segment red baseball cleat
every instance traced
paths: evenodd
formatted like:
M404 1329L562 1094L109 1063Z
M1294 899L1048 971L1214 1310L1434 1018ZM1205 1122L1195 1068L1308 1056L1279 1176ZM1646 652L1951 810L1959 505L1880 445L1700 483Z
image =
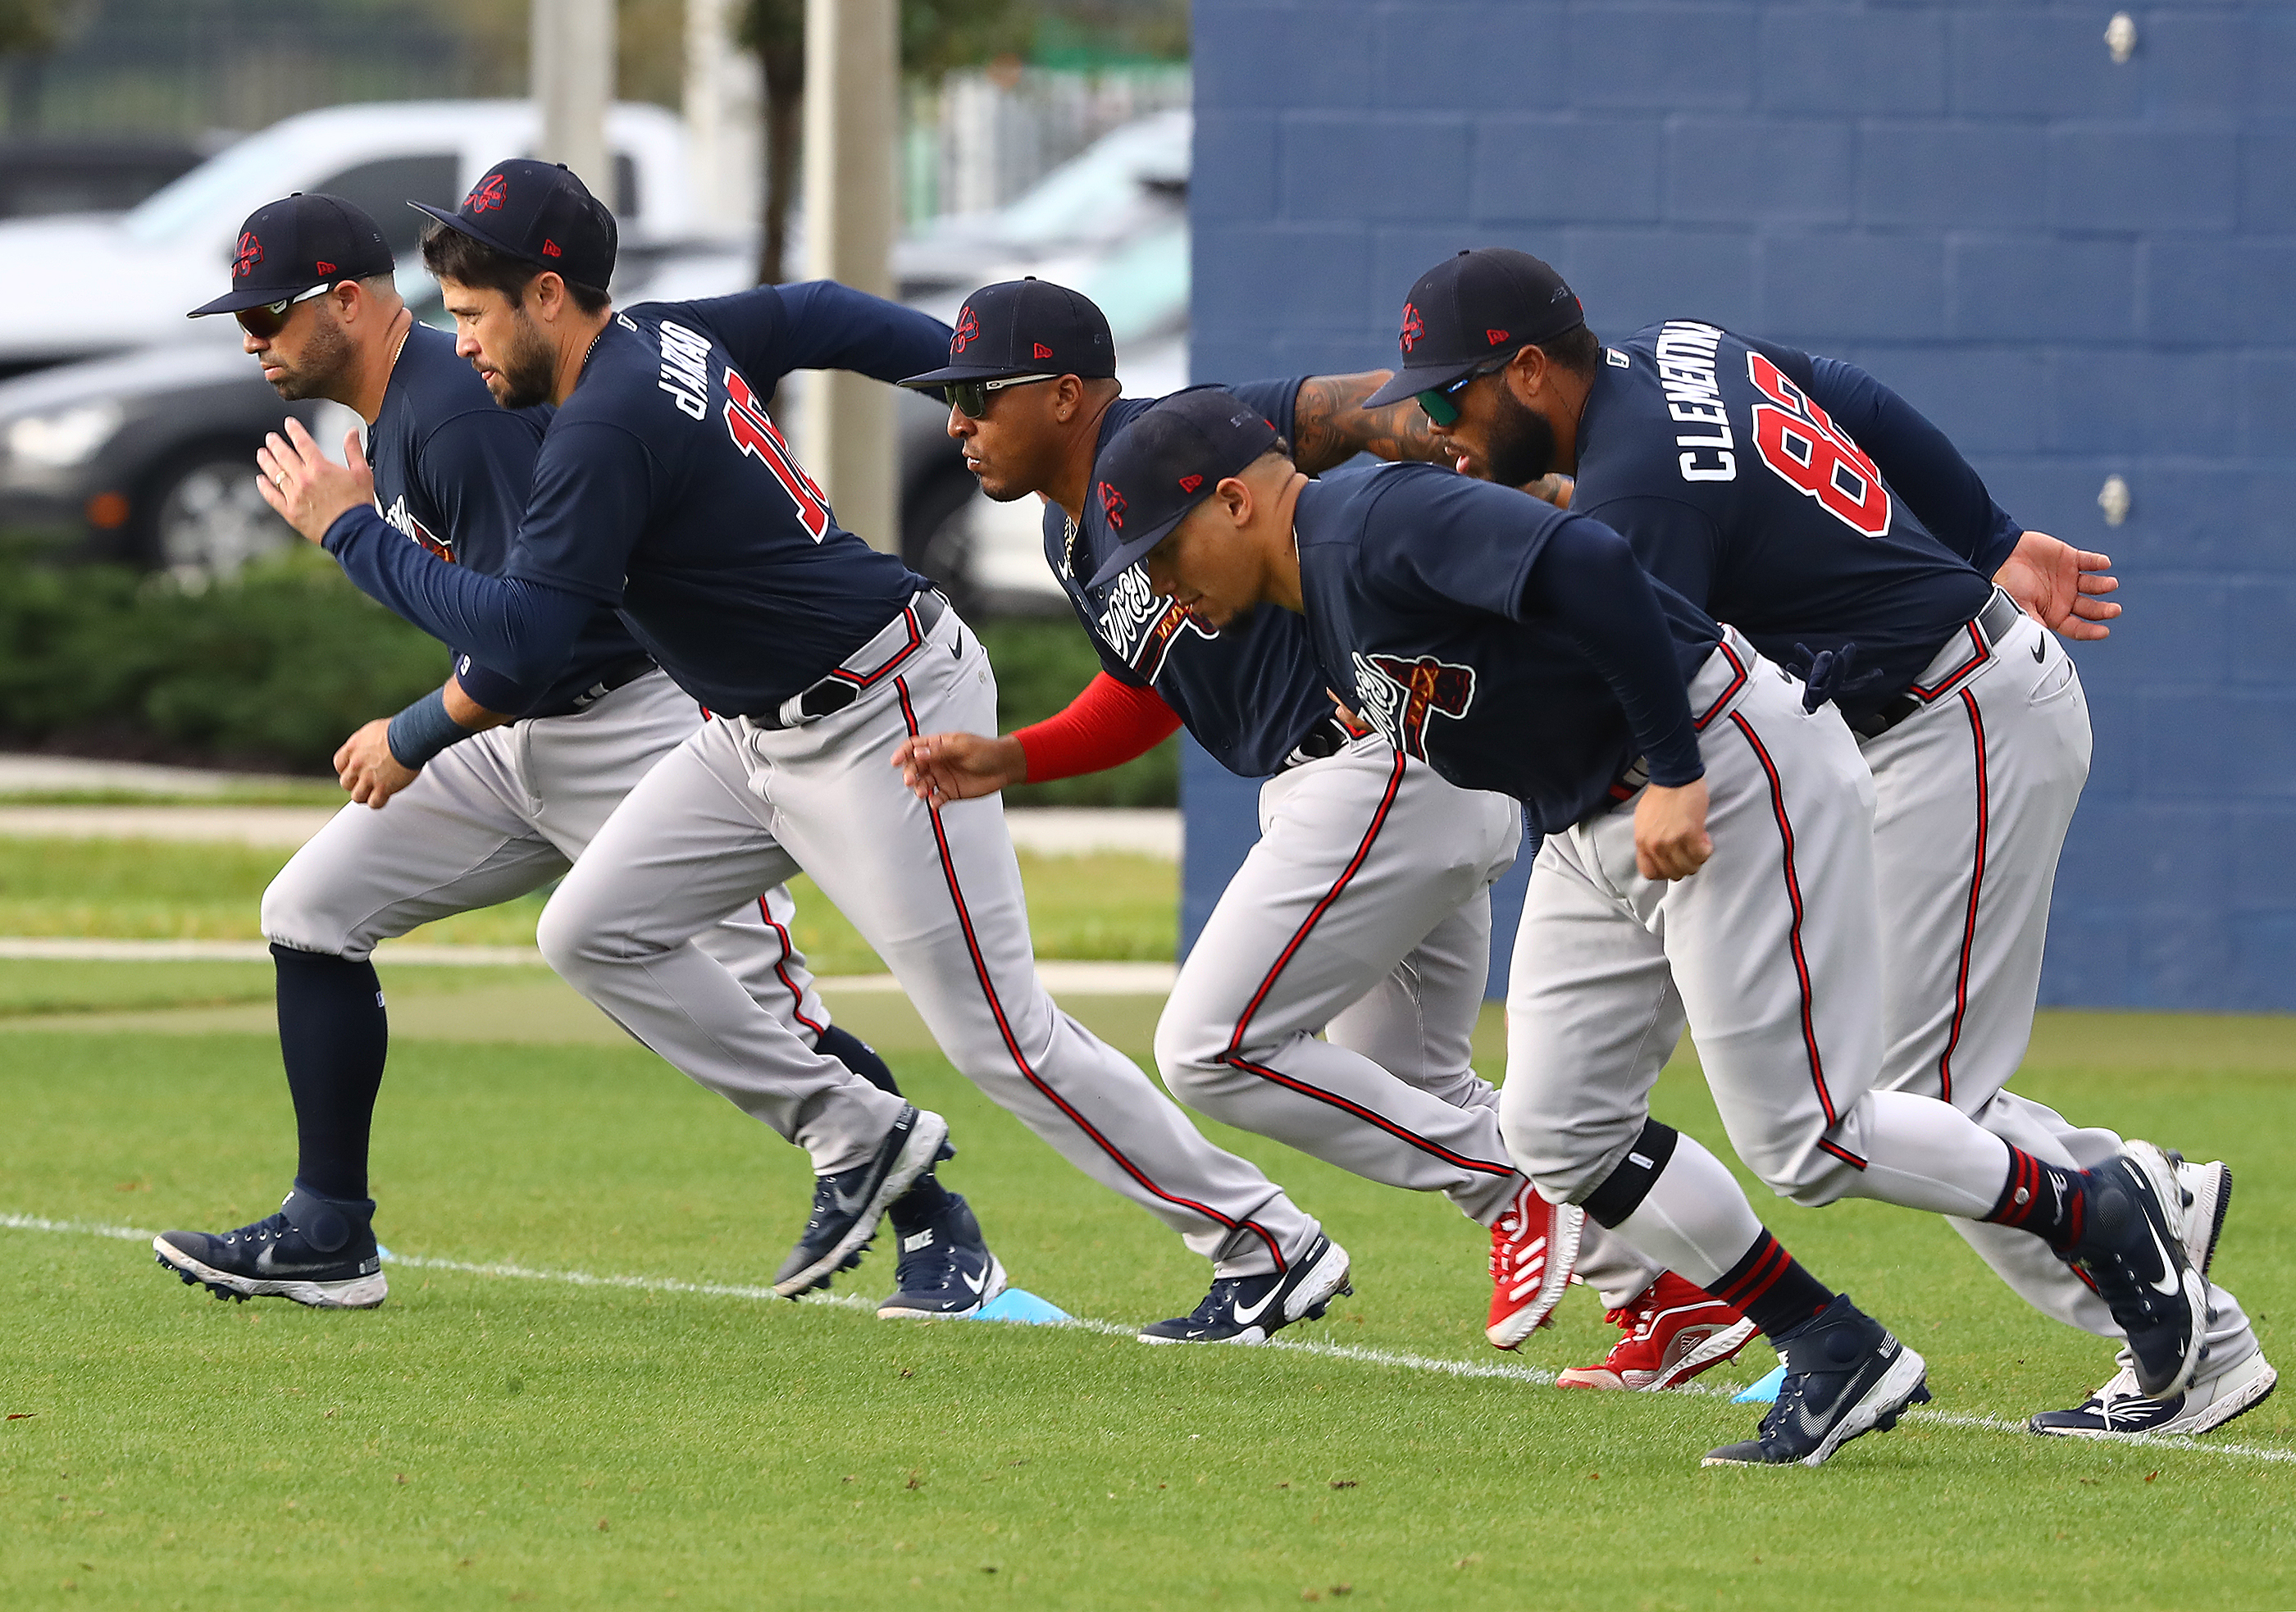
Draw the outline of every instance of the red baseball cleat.
M1568 1369L1558 1375L1556 1387L1657 1392L1676 1387L1716 1365L1734 1358L1755 1335L1755 1324L1736 1309L1671 1272L1663 1273L1633 1305L1608 1312L1607 1318L1627 1333L1600 1364Z
M1554 1206L1546 1201L1526 1178L1492 1225L1489 1268L1494 1289L1486 1335L1495 1347L1512 1350L1548 1319L1565 1289L1577 1258L1585 1221L1584 1211L1575 1206Z

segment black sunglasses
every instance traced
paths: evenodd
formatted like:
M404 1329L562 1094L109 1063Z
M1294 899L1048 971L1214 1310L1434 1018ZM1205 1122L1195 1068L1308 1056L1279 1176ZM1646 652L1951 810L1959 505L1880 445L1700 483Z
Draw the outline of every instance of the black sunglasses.
M235 311L234 317L243 330L260 340L267 340L276 336L283 328L293 306L323 296L332 289L332 282L315 286L291 299Z
M1513 359L1513 352L1488 362L1439 388L1417 392L1414 396L1421 409L1435 425L1447 427L1456 423L1461 413L1454 398L1475 380L1505 368Z
M947 404L968 418L977 420L984 418L988 405L989 395L1005 389L1059 379L1052 374L1029 374L996 380L947 382L939 389Z

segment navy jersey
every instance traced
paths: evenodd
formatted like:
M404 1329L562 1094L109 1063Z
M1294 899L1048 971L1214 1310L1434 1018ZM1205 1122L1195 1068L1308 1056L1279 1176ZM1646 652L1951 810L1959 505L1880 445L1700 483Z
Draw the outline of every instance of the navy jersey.
M767 714L828 673L889 621L927 581L841 528L767 414L766 403L783 374L799 368L844 368L890 381L945 362L948 327L925 315L825 281L685 303L641 304L612 317L594 346L577 387L552 420L537 462L530 501L504 575L616 606L640 645L706 708L732 714Z
M1043 521L1046 559L1111 676L1132 686L1152 688L1178 715L1198 743L1229 770L1248 778L1272 774L1333 707L1301 618L1269 606L1216 634L1175 603L1151 592L1143 568L1135 564L1101 590L1085 586L1118 541L1098 520L1087 520L1078 534L1058 505L1047 503ZM1280 433L1290 438L1300 379L1252 382L1230 389L1242 402L1260 410ZM1095 454L1158 400L1124 398L1103 414Z
M516 412L499 408L471 364L456 356L454 336L416 322L398 355L376 421L366 433L365 452L374 479L376 508L389 525L439 558L494 575L501 575L527 503L537 454L552 412L546 405ZM642 653L611 609L601 607L586 625L563 669L545 690L512 691L456 653L465 689L484 706L499 700L540 713L563 712L607 670Z
M1399 464L1333 473L1302 488L1294 518L1308 626L1326 677L1399 749L1426 761L1456 785L1515 795L1537 831L1555 833L1615 803L1611 787L1644 752L1617 686L1589 655L1580 625L1536 607L1525 595L1533 564L1562 532L1593 535L1610 546L1629 580L1641 577L1617 537L1587 518L1433 465ZM1677 698L1720 639L1714 620L1670 589L1651 581L1665 633L1653 648ZM1677 782L1652 765L1655 781Z
M1646 568L1684 596L1743 632L1764 655L1785 664L1800 643L1817 651L1856 642L1859 686L1840 697L1846 717L1870 714L1911 683L1956 629L1983 607L1992 585L1963 555L2003 556L1990 531L1957 532L1952 552L1915 511L1952 507L1935 485L1944 475L1911 452L1890 458L1854 438L1822 403L1827 392L1810 356L1691 321L1651 325L1604 354L1578 426L1577 483L1571 506L1624 534ZM1975 480L1947 446L1950 463ZM1844 364L1830 372L1866 379Z

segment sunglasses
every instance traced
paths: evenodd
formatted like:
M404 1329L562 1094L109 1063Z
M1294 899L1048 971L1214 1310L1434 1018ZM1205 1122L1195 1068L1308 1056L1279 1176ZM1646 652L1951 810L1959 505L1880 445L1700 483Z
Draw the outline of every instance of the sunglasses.
M1414 398L1423 412L1436 426L1449 427L1458 421L1461 412L1454 399L1475 380L1498 372L1512 361L1513 355L1510 354L1479 366L1442 387L1415 393Z
M276 336L283 328L291 310L296 305L323 296L332 288L332 282L315 286L291 299L235 311L234 317L243 331L261 340L267 340Z
M981 381L964 381L946 383L939 389L947 404L968 418L977 420L984 418L988 405L989 395L1009 388L1056 380L1057 376L1047 374L1032 374Z

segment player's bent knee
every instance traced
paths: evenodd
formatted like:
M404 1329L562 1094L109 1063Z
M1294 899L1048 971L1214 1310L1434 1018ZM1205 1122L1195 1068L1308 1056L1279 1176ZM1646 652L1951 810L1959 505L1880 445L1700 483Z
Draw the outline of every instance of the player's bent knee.
M332 911L324 898L324 882L291 861L266 887L260 903L260 924L266 940L294 950L335 955L344 954L353 948L354 938L346 915Z

